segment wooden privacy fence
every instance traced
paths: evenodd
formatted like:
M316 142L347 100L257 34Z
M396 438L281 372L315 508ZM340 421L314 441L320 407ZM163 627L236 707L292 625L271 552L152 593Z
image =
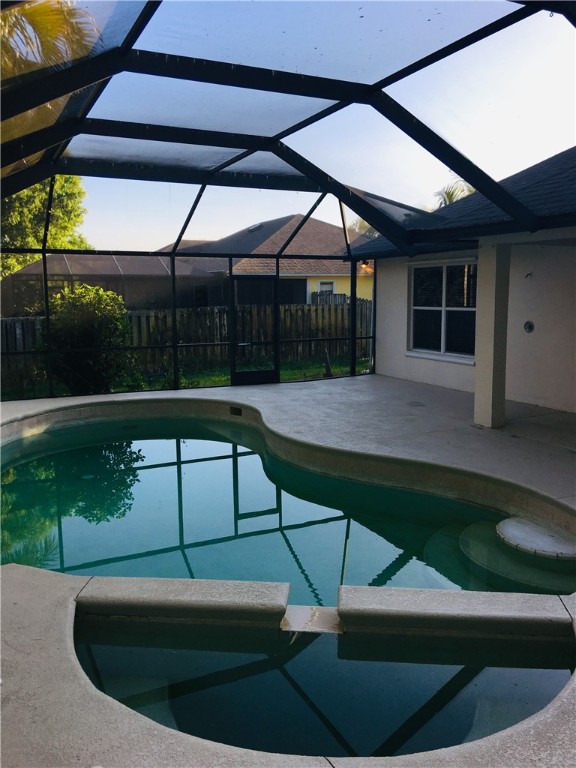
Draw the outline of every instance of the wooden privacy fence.
M44 318L40 317L26 317L24 318L2 318L0 323L1 337L1 347L2 353L9 353L26 352L37 350L41 345L44 326Z
M350 304L292 304L279 306L280 341L285 359L304 359L312 354L318 345L313 340L329 340L332 355L347 354L350 331ZM232 340L228 307L179 308L176 312L178 344L207 345L201 354L209 359L227 361L229 356L227 344ZM130 330L129 346L137 347L170 347L172 343L172 314L170 310L132 310L127 313ZM37 317L1 318L1 332L2 354L10 354L37 351L41 348L44 319ZM238 341L250 343L273 342L274 321L273 308L267 305L243 305L236 308L236 337ZM357 303L356 332L358 337L371 336L372 320L372 301L359 299ZM209 352L209 345L221 345L213 347Z

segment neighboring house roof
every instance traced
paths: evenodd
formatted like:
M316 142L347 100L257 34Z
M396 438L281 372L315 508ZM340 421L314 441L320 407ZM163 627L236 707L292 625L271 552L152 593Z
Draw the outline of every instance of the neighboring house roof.
M228 258L216 258L208 254L225 254L238 257L233 259L235 274L275 274L275 257L305 217L301 213L257 223L218 240L202 242L182 241L177 253L198 254L194 261L208 272L228 270ZM347 256L343 232L341 227L311 217L307 220L282 254L281 263L281 276L328 276L349 275L349 264L342 260ZM370 242L368 238L358 234L351 243L355 246ZM173 247L169 245L162 250L168 251ZM259 255L270 255L269 260ZM312 256L329 258L305 258Z
M71 254L47 254L49 276L53 278L76 277L114 277L118 278L127 277L165 277L170 275L169 257L164 255L138 256L114 255L88 255L69 253ZM207 270L195 259L180 259L176 256L176 273L177 277L190 276L210 276L213 269ZM23 277L42 274L42 260L37 260L13 274ZM227 271L228 264L227 260L223 260L226 264L225 268Z
M234 257L235 272L249 274L275 273L274 259L250 258L251 254L276 255L304 218L301 213L259 223L215 241L186 240L181 243L176 256L176 276L209 276L217 272L229 272L229 255ZM347 253L342 228L310 217L282 255L282 275L349 275L349 265L343 261ZM156 255L144 256L117 255L51 254L47 256L50 276L55 277L86 276L112 277L141 276L165 276L170 274L169 253L173 245L166 245ZM42 264L40 260L25 267L16 274L23 276L42 273ZM369 238L359 235L353 240L353 244L367 243ZM311 256L326 257L318 259L306 258ZM190 254L193 258L179 258ZM227 254L220 257L216 254Z
M282 277L338 276L350 276L350 265L349 261L330 259L295 259L282 257L280 271ZM234 274L275 274L275 259L241 258L234 268Z
M475 247L477 238L485 235L516 232L518 228L506 214L476 191L467 197L431 213L423 212L411 216L409 226L422 241L423 235L430 237L430 241L418 242L414 247L416 253L431 253ZM501 185L540 218L540 228L545 229L576 225L576 146L501 181ZM382 258L401 255L399 250L382 235L354 249L354 256L378 257Z
M257 223L221 239L201 244L178 248L178 252L248 256L258 254L276 256L305 217L301 213ZM346 245L342 228L312 217L307 220L283 253L283 256L331 256L335 258L341 258L346 255ZM357 244L368 241L364 236L359 235L353 241Z
M204 240L181 240L178 250L184 252L191 248L192 248L209 243L212 241ZM163 247L157 250L160 252L171 252L173 245L173 243Z
M205 257L197 256L192 260L186 258L185 263L190 265L191 272L186 274L198 275L204 272L209 275L215 273L228 272L229 266L229 261L228 257L224 257L220 258L212 256ZM210 253L214 252L211 246L214 241L200 240L182 240L177 251L178 254L185 254L196 253L201 250L204 253ZM171 252L173 244L170 244L158 250L161 252Z
M342 228L311 217L306 221L282 254L281 263L281 276L299 276L324 275L328 276L349 275L350 271L349 264L342 260L346 255L346 245ZM212 252L221 252L249 254L268 254L275 257L304 218L300 213L256 224L222 239L211 243ZM252 258L246 255L235 263L234 274L275 274L275 258ZM367 242L369 238L359 235L352 241L357 244ZM332 258L289 258L296 256L328 256Z

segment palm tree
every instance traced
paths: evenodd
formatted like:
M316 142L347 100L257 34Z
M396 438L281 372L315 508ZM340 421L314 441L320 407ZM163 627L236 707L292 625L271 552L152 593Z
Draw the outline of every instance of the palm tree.
M70 0L34 0L30 2L20 3L3 10L0 16L0 31L2 42L0 61L4 83L35 70L61 66L86 56L90 53L98 37L99 32L91 15L85 9L78 7Z
M32 0L7 7L0 15L0 32L2 43L0 50L0 63L2 74L3 87L38 70L62 67L87 56L92 50L98 39L99 31L93 18L85 9L78 7L70 0ZM7 142L55 123L68 101L68 96L62 96L15 117L5 120L3 124L2 141ZM4 168L2 172L3 177L38 161L43 154L40 152Z
M2 564L15 563L22 565L27 565L46 569L55 564L59 553L59 547L58 542L54 534L48 534L39 541L26 541L20 543L8 552L2 553Z
M436 209L442 208L475 192L475 189L467 182L463 178L456 177L435 194L438 201L436 207Z

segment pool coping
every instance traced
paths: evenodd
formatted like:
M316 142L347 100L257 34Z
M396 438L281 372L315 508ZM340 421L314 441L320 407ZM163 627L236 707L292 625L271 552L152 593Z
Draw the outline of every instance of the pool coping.
M331 765L335 768L414 768L486 766L563 768L573 762L576 684L574 676L548 706L514 726L493 735L458 746L397 757L367 758L332 758L273 754L232 747L174 731L133 711L95 689L81 668L74 647L73 633L76 614L186 622L190 626L208 624L223 626L272 627L288 604L287 585L231 582L184 582L177 580L71 576L13 564L1 567L3 599L3 653L2 764L8 768L65 768L76 765L131 768L204 768L208 766L288 768ZM509 595L483 593L481 610L473 593L440 593L434 596L429 591L363 587L342 589L339 611L345 633L391 631L410 635L440 631L454 636L503 637L512 642L532 636L548 644L562 640L575 646L576 602L575 598L524 595L524 606L514 605ZM427 604L426 621L422 626L422 611L417 602ZM241 616L236 605L243 590L242 607L248 610Z
M166 584L157 584L144 600L139 586L113 578L108 586L89 577L63 575L22 566L1 567L3 597L3 712L2 757L6 768L90 766L160 766L202 768L209 766L267 766L271 768L330 765L340 768L392 768L396 766L468 768L474 766L564 766L576 760L575 721L576 684L574 676L556 698L539 713L500 733L456 747L397 757L375 758L335 758L276 755L239 749L175 732L131 711L93 688L80 667L73 646L73 620L80 607L99 604L104 613L115 605L141 616L152 609L166 611ZM7 418L3 426L3 442L7 447L20 437L39 435L77 421L119 415L127 404L131 414L150 413L150 400L167 413L205 416L256 428L265 438L269 450L285 460L324 472L357 477L362 464L361 479L381 482L384 465L388 484L405 486L417 481L439 493L448 488L472 501L483 497L487 482L509 514L540 522L543 510L553 526L571 532L575 521L573 508L534 489L522 487L513 482L428 461L354 452L354 462L341 449L321 447L270 428L257 406L238 397L183 398L152 393L147 397L119 396L26 404L21 415ZM451 610L433 590L415 590L420 596L400 590L368 587L341 589L339 617L345 631L463 631L466 622L470 632L512 636L514 632L560 635L573 644L576 621L576 596L545 596L545 601L524 600L524 607L507 595L490 593L481 609L474 592ZM220 583L227 596L212 592L212 598L193 601L186 581L173 593L186 621L280 622L286 608L281 585L272 585L270 594L257 587L253 601L240 606L236 587ZM215 589L198 582L196 589ZM467 610L472 623L461 621ZM198 614L191 618L191 600ZM230 406L242 411L231 415Z

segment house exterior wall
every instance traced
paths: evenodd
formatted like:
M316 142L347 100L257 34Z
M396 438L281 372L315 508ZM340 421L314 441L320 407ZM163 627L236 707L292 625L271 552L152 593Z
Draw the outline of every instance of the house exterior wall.
M307 278L307 292L308 302L310 302L312 293L319 291L320 282L334 282L334 293L350 295L350 278L347 276L338 276L332 275L320 276L316 275ZM364 276L359 274L357 277L357 298L372 300L373 280L372 275Z
M576 255L573 246L523 243L511 246L507 350L506 398L514 400L576 413ZM471 392L475 390L475 365L431 359L408 352L410 298L409 265L406 259L393 259L378 262L377 271L376 373ZM534 324L534 331L528 334L523 327L528 320ZM445 259L462 259L464 254L446 254Z
M576 253L574 247L541 245L519 245L512 247L510 275L507 362L507 379L506 396L511 399L572 412L576 411ZM534 331L528 334L523 327L528 320L534 324Z

